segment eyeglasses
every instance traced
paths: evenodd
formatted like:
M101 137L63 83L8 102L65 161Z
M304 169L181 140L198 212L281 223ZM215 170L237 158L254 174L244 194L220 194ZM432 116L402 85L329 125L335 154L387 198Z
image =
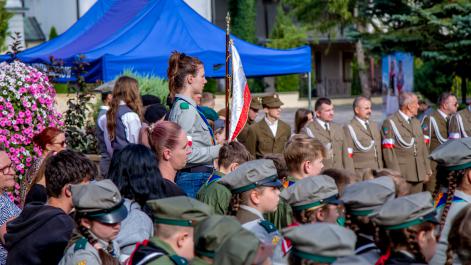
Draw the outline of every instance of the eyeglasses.
M51 143L54 144L56 144L62 146L60 147L64 147L66 143L65 139L64 141L55 143Z
M2 168L0 168L0 172L5 175L9 173L8 171L10 168L13 172L14 170L14 165L11 163Z

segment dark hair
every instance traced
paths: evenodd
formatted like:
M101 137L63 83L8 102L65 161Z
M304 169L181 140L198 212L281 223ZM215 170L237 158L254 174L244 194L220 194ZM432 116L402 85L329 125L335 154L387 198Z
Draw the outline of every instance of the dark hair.
M332 105L332 101L328 98L321 97L316 100L314 109L315 111L319 111L321 106L323 105L321 104Z
M365 100L371 102L370 98L363 96L356 96L352 104L353 111L355 111L355 108L359 106L358 105L361 101Z
M438 106L439 107L445 104L447 100L451 97L455 97L456 96L452 93L448 92L443 92L439 97L437 102Z
M308 116L309 112L314 118L312 111L304 108L299 108L295 113L295 132L296 134L300 133L301 129L305 126L308 121Z
M113 93L110 91L105 91L107 92L102 92L101 95L101 101L104 102L105 102L109 95Z
M93 180L98 174L97 166L82 153L70 150L63 150L45 160L46 166L45 173L46 185L46 189L48 197L59 197L64 186L68 184L78 184L85 180Z
M151 215L150 209L147 208L146 201L153 199L157 199L165 197L164 191L162 190L163 184L163 180L157 166L157 159L155 155L150 149L143 145L139 144L130 144L120 150L114 152L110 164L110 168L108 174L108 178L114 182L120 191L121 195L125 198L135 201L142 207L145 212Z
M219 151L218 160L218 165L226 168L230 166L232 163L236 163L241 164L248 161L253 159L252 155L251 155L243 144L233 141L235 142L232 142L226 143L222 145Z
M272 160L275 166L277 173L278 179L284 181L288 177L289 173L287 165L284 157L283 154L277 153L270 153L264 155L263 158Z
M348 185L355 182L358 177L357 177L355 173L348 171L349 170L339 169L330 168L323 171L322 170L322 174L327 175L333 178L334 179L337 186L339 192L339 196L343 195L344 188Z
M189 75L196 76L198 70L198 66L203 65L201 61L195 57L189 56L184 53L180 53L176 51L173 51L169 59L169 66L167 72L168 81L169 85L169 98L174 99L175 95L184 87L185 83L185 78Z
M146 94L141 96L142 103L144 107L149 106L155 104L161 104L161 99L159 97L152 95Z
M166 107L164 105L157 103L155 104L149 105L146 109L144 114L144 118L147 123L150 124L154 123L160 120L166 115L167 111Z
M59 135L65 133L61 129L53 127L47 127L39 133L33 136L33 143L40 147L43 150L47 149L46 148L47 144L52 144L52 141Z
M471 205L468 205L460 211L453 220L448 236L447 265L453 264L453 253L456 253L462 264L471 264L471 226L469 220L471 220Z

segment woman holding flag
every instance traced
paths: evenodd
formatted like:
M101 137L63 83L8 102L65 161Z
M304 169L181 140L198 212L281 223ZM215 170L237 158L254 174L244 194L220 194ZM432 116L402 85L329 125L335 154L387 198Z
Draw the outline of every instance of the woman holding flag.
M199 59L177 52L173 52L169 60L168 74L169 90L169 96L173 103L172 107L168 116L169 120L179 124L188 136L191 146L191 152L188 156L186 167L179 172L176 177L176 184L185 191L187 195L194 198L201 185L204 183L213 171L213 161L218 155L221 145L216 141L211 127L194 99L200 99L206 82L203 63Z

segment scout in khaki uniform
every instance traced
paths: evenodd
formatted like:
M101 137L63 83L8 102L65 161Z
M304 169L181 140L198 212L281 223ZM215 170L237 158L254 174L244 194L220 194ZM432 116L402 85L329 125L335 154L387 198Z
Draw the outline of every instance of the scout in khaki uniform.
M381 177L364 181L352 184L346 187L340 200L345 204L346 214L346 225L355 232L357 236L357 242L355 248L355 254L361 256L373 264L380 258L380 251L374 241L374 236L375 226L371 221L370 216L380 209L385 203L395 198L396 191L394 182L392 177Z
M289 265L314 264L349 264L353 265L358 264L370 264L360 258L353 258L356 239L355 234L350 230L334 224L320 223L308 224L288 228L283 231L283 236L292 242L292 246L289 253ZM347 258L348 262L342 261Z
M446 143L437 148L431 153L430 158L438 164L438 168L444 168L437 183L442 184L436 188L441 190L434 199L436 208L438 213L437 218L440 222L440 229L441 231L438 243L436 254L433 258L430 264L444 264L446 260L446 256L448 245L448 235L454 219L462 209L471 204L471 138L461 138Z
M278 179L276 168L272 160L261 159L247 162L219 181L230 188L233 195L231 203L231 209L244 228L254 233L263 243L267 244L272 243L275 248L275 252L272 258L273 263L281 263L281 237L275 225L265 219L263 214L276 211L278 206L281 183Z
M316 117L313 121L308 123L302 130L302 132L313 138L318 139L324 146L326 150L326 156L323 162L325 169L333 168L340 169L345 169L354 172L353 161L351 157L353 151L352 147L348 146L345 137L344 131L340 125L333 123L334 111L334 107L330 99L326 98L319 98L315 104L315 111Z
M371 112L371 102L367 97L359 96L353 101L353 108L355 115L353 119L344 127L347 145L353 149L352 155L355 172L358 176L363 176L365 171L369 169L373 169L377 170L383 168L383 161L381 147L381 136L380 131L376 123L370 121Z
M439 98L438 102L439 108L435 110L425 117L422 123L422 127L425 140L429 149L429 153L448 140L448 126L451 115L455 113L458 105L456 97L452 93L444 92ZM427 191L433 192L436 182L436 163L432 161L431 163L432 175L429 182L425 184Z
M215 255L220 246L229 238L233 235L239 232L242 228L239 222L232 216L214 215L209 217L197 225L195 229L195 257L190 263L194 265L208 265L213 264Z
M378 243L379 241L385 246L382 250L384 254L380 259L386 262L380 264L428 264L435 252L436 245L435 226L438 223L435 217L435 209L433 205L431 194L428 192L421 192L405 196L389 201L374 215L373 220L380 228Z
M245 145L246 143L247 136L249 127L254 123L260 109L262 109L261 101L261 97L252 97L250 105L249 113L248 114L247 121L244 127L237 137L237 141Z
M386 168L400 171L402 175L411 186L411 192L418 192L422 191L423 183L427 181L432 173L428 156L428 151L426 146L424 136L419 121L413 117L417 116L418 106L418 99L416 95L410 92L404 92L399 95L399 110L394 114L385 120L382 127L382 140L383 156Z
M453 115L450 120L449 127L449 138L452 139L471 137L471 105L468 105L465 109L461 110Z
M194 239L193 241L194 226L199 222L212 215L212 209L207 205L191 198L183 196L178 196L161 199L148 201L147 203L154 215L155 231L155 236L148 241L143 242L137 246L130 258L130 264L180 265L185 264L194 257Z
M59 264L64 265L99 265L103 262L101 257L104 256L118 263L119 253L119 246L114 240L117 236L120 230L120 222L125 219L128 213L118 189L111 180L102 180L94 183L71 185L72 198L76 213L78 229L74 233L67 249Z
M270 96L266 96L262 98L262 105L266 114L265 113L265 118L249 127L245 144L250 153L257 158L262 158L265 154L274 153L282 153L285 145L291 135L291 129L288 124L280 120L281 108L283 104L276 93Z

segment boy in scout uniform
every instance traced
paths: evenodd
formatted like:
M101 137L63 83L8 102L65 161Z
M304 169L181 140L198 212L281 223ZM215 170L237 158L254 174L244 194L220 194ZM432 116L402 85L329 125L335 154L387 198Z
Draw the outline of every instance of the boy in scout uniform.
M194 226L212 214L212 209L207 205L189 197L181 196L167 198L148 201L147 204L151 209L154 215L155 231L155 236L149 240L137 245L136 248L130 258L130 264L179 265L187 264L194 256Z
M418 99L416 95L410 92L404 92L399 95L399 110L384 121L382 128L382 140L383 156L386 168L400 171L402 175L411 186L411 192L421 192L423 188L423 183L428 181L432 173L428 156L428 152L420 123L415 117L418 110Z
M371 169L377 170L383 168L383 161L381 149L381 135L378 127L375 122L370 121L372 111L371 106L371 101L366 97L360 96L355 98L353 104L354 118L344 127L347 144L347 146L353 149L352 155L355 172L358 176L363 176L366 170Z
M323 161L324 168L329 169L329 168L344 169L354 172L353 160L352 160L351 155L353 151L352 148L347 145L344 132L341 126L333 123L334 111L334 107L330 99L326 98L319 98L315 104L315 110L316 118L305 126L302 131L310 137L317 139L323 144L326 150L326 155L327 155Z
M76 212L78 230L74 233L67 249L59 264L64 265L83 265L87 264L92 265L99 265L103 263L102 257L104 256L118 263L120 246L114 240L118 235L120 227L120 222L125 219L128 213L118 189L110 179L87 184L82 184L72 185L70 189L73 197L73 201ZM96 225L96 221L102 225Z
M257 97L253 96L251 100L250 107L248 114L247 121L244 127L237 137L237 140L241 143L245 145L247 137L249 127L254 123L260 109L262 109L261 101L260 97Z
M471 137L471 104L464 108L466 109L461 110L453 115L451 118L449 125L449 138L452 139Z
M448 138L448 127L450 118L457 110L458 103L456 98L452 93L446 92L441 94L439 98L438 103L439 108L435 110L425 117L422 123L423 132L427 146L429 149L429 153L442 144L447 142ZM431 163L432 175L429 182L425 183L425 190L433 192L436 182L436 168L437 164L432 161Z
M262 158L265 154L274 153L282 153L285 144L291 135L291 129L288 124L280 120L281 108L283 104L280 100L278 94L262 97L262 103L265 113L265 118L249 127L245 144L250 153L257 158Z
M191 263L193 265L209 265L214 263L214 258L220 246L229 238L240 231L242 228L239 222L233 216L214 215L207 218L196 226L195 231L195 256Z

